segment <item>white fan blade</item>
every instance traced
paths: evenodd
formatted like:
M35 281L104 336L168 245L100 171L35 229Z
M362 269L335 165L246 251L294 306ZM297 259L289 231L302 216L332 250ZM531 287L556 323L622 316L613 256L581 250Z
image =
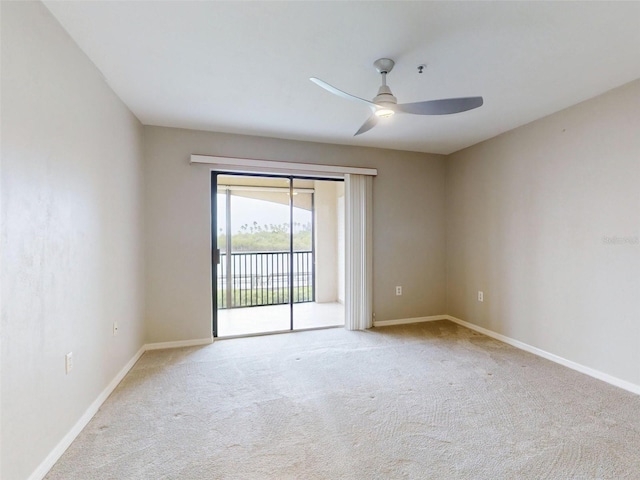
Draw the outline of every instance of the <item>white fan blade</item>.
M463 97L457 98L434 100L413 103L401 104L396 105L395 109L399 112L421 115L443 115L463 112L483 106L483 97Z
M372 114L354 135L355 136L359 135L368 131L374 127L378 122L378 118L379 117L374 114Z
M367 105L367 106L377 108L375 104L369 101L356 96L352 95L340 90L325 82L315 77L311 77L310 80L319 86L332 93L340 97L361 102Z

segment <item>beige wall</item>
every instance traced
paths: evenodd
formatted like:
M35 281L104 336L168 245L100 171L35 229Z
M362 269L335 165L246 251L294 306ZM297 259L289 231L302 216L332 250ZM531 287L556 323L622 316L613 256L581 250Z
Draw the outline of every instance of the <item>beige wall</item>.
M377 168L379 173L374 182L374 245L374 311L378 320L403 318L442 314L445 308L444 275L444 156L367 148L363 148L156 127L144 127L146 200L145 211L147 277L147 339L153 342L208 338L211 329L210 256L210 177L207 165L189 165L189 158L192 153ZM395 297L394 285L404 285L403 297Z
M336 242L338 246L337 257L337 295L339 303L345 303L345 290L346 274L345 270L346 256L346 241L345 198L345 186L343 181L337 185L336 217L337 223L336 233L337 237Z
M315 301L319 303L336 302L338 298L338 248L345 248L338 245L337 222L337 186L343 182L315 181L315 248L316 252L315 283Z
M630 382L640 385L640 80L452 155L447 161L447 285L449 314ZM485 303L477 302L477 290L485 291Z
M0 477L4 480L24 480L33 472L143 344L142 245L142 127L101 78L99 73L40 2L2 2L1 28L2 106L2 211L1 222L2 258L1 420L2 462ZM76 366L68 376L64 370L64 355L72 350ZM112 322L118 320L121 333L112 337Z

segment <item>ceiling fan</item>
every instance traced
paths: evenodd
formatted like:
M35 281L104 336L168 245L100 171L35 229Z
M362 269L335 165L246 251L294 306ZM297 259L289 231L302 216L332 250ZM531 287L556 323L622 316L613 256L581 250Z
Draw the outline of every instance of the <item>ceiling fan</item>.
M370 101L347 93L315 77L309 79L319 86L338 96L366 104L372 110L372 114L353 136L357 136L370 130L378 123L379 118L389 117L397 113L406 113L420 115L443 115L463 112L483 106L483 97L467 97L432 100L412 103L398 104L397 100L386 83L386 76L393 68L396 62L387 58L382 58L375 61L373 65L382 77L382 84L379 89L377 96Z

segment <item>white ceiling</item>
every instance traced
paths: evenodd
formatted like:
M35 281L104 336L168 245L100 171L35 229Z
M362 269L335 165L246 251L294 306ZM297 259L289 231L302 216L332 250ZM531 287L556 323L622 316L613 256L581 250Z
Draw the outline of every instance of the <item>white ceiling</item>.
M143 124L448 154L592 97L640 77L640 2L214 2L180 2L44 1L50 10L103 74L110 85ZM397 61L387 80L400 103L463 96L484 96L485 104L479 109L454 115L429 117L396 115L364 135L352 137L370 113L366 106L334 96L308 81L314 75L354 95L370 99L375 96L380 79L371 63L381 56ZM417 65L429 64L424 74L417 74Z

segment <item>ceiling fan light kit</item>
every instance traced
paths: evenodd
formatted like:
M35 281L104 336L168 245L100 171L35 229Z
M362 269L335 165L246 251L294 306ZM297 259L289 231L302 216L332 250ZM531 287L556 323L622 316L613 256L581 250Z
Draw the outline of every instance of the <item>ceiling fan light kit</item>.
M349 94L315 77L311 77L310 80L331 93L344 98L366 104L372 110L372 114L354 135L359 135L373 128L377 123L379 118L386 118L398 113L405 113L419 115L441 115L458 113L477 108L483 105L483 97L467 97L433 100L403 104L398 104L396 99L386 81L386 75L391 72L395 64L393 60L386 58L382 58L375 61L373 65L381 76L381 85L376 96L370 101ZM418 67L419 73L427 66L423 64Z
M375 109L374 114L377 116L381 118L386 118L391 116L395 114L395 111L388 108L380 108L376 110Z

